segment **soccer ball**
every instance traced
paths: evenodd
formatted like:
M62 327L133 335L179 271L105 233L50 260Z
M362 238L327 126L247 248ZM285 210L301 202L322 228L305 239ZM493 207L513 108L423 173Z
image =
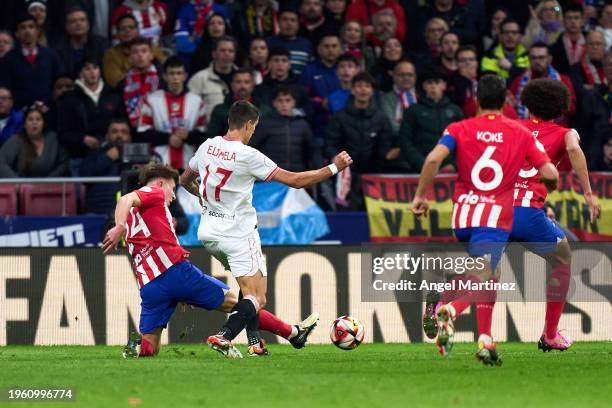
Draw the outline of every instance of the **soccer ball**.
M330 333L330 338L333 344L337 347L344 350L350 350L355 348L361 344L364 338L365 329L362 323L356 318L349 316L341 316L336 319L331 326Z

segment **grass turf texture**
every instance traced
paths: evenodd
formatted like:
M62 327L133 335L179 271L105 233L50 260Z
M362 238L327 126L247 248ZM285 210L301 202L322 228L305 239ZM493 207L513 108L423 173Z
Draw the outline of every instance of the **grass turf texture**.
M265 406L294 407L298 406L317 407L322 406L393 407L398 406L425 407L597 407L608 406L612 397L612 342L577 343L567 352L541 353L533 343L501 343L498 348L504 362L503 367L484 367L474 359L475 344L456 344L449 358L440 358L432 344L364 344L352 351L342 351L331 345L311 345L299 351L285 345L270 345L272 356L265 358L224 359L203 345L165 345L157 358L123 360L120 347L97 346L93 347L63 346L50 347L10 346L0 348L0 387L73 387L76 391L76 401L67 403L0 403L1 406L30 407L202 407L221 406L229 408Z

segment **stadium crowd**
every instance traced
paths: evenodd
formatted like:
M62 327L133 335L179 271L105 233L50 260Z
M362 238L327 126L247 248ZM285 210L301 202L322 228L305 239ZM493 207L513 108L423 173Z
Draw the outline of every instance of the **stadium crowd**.
M0 17L0 177L115 176L122 172L122 147L129 142L148 143L158 160L182 170L202 141L227 132L227 112L234 100L250 100L263 114L251 143L284 168L294 171L320 166L342 150L347 150L356 163L335 185L324 183L314 195L325 210L363 210L359 175L366 173L418 173L426 156L449 123L476 115L476 80L485 72L495 72L507 80L508 93L504 114L511 118L527 118L530 112L520 104L520 94L530 79L546 77L566 83L573 99L569 113L557 121L578 130L591 170L612 171L612 2L592 0L541 1L467 0L223 0L4 0ZM116 185L88 187L85 213L109 213L114 205ZM447 160L442 171L455 172L454 160Z

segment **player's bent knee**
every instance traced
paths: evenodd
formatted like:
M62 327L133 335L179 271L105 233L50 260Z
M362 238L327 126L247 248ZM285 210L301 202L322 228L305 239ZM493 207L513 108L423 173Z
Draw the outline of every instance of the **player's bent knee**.
M261 308L260 303L258 297L251 295L245 295L243 299L251 301L255 308L256 312L258 312Z
M258 311L266 307L267 300L266 296L258 296L257 298L259 305Z

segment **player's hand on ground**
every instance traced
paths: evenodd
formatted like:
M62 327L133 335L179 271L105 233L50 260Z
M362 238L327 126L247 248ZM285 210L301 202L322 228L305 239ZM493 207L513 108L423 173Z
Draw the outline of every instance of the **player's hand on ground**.
M103 246L102 246L104 254L108 254L112 250L116 250L119 243L123 236L125 229L123 225L117 225L110 229L107 233L103 241Z
M353 162L352 158L350 156L346 151L343 151L337 155L334 159L334 163L338 169L338 171L341 171L350 166Z
M597 197L591 193L589 193L584 195L587 204L589 209L590 220L591 224L594 224L596 219L599 217L600 210L600 206L598 203Z
M429 208L429 205L427 200L425 197L421 197L415 196L412 203L412 211L415 215L419 216L423 216L427 217Z

